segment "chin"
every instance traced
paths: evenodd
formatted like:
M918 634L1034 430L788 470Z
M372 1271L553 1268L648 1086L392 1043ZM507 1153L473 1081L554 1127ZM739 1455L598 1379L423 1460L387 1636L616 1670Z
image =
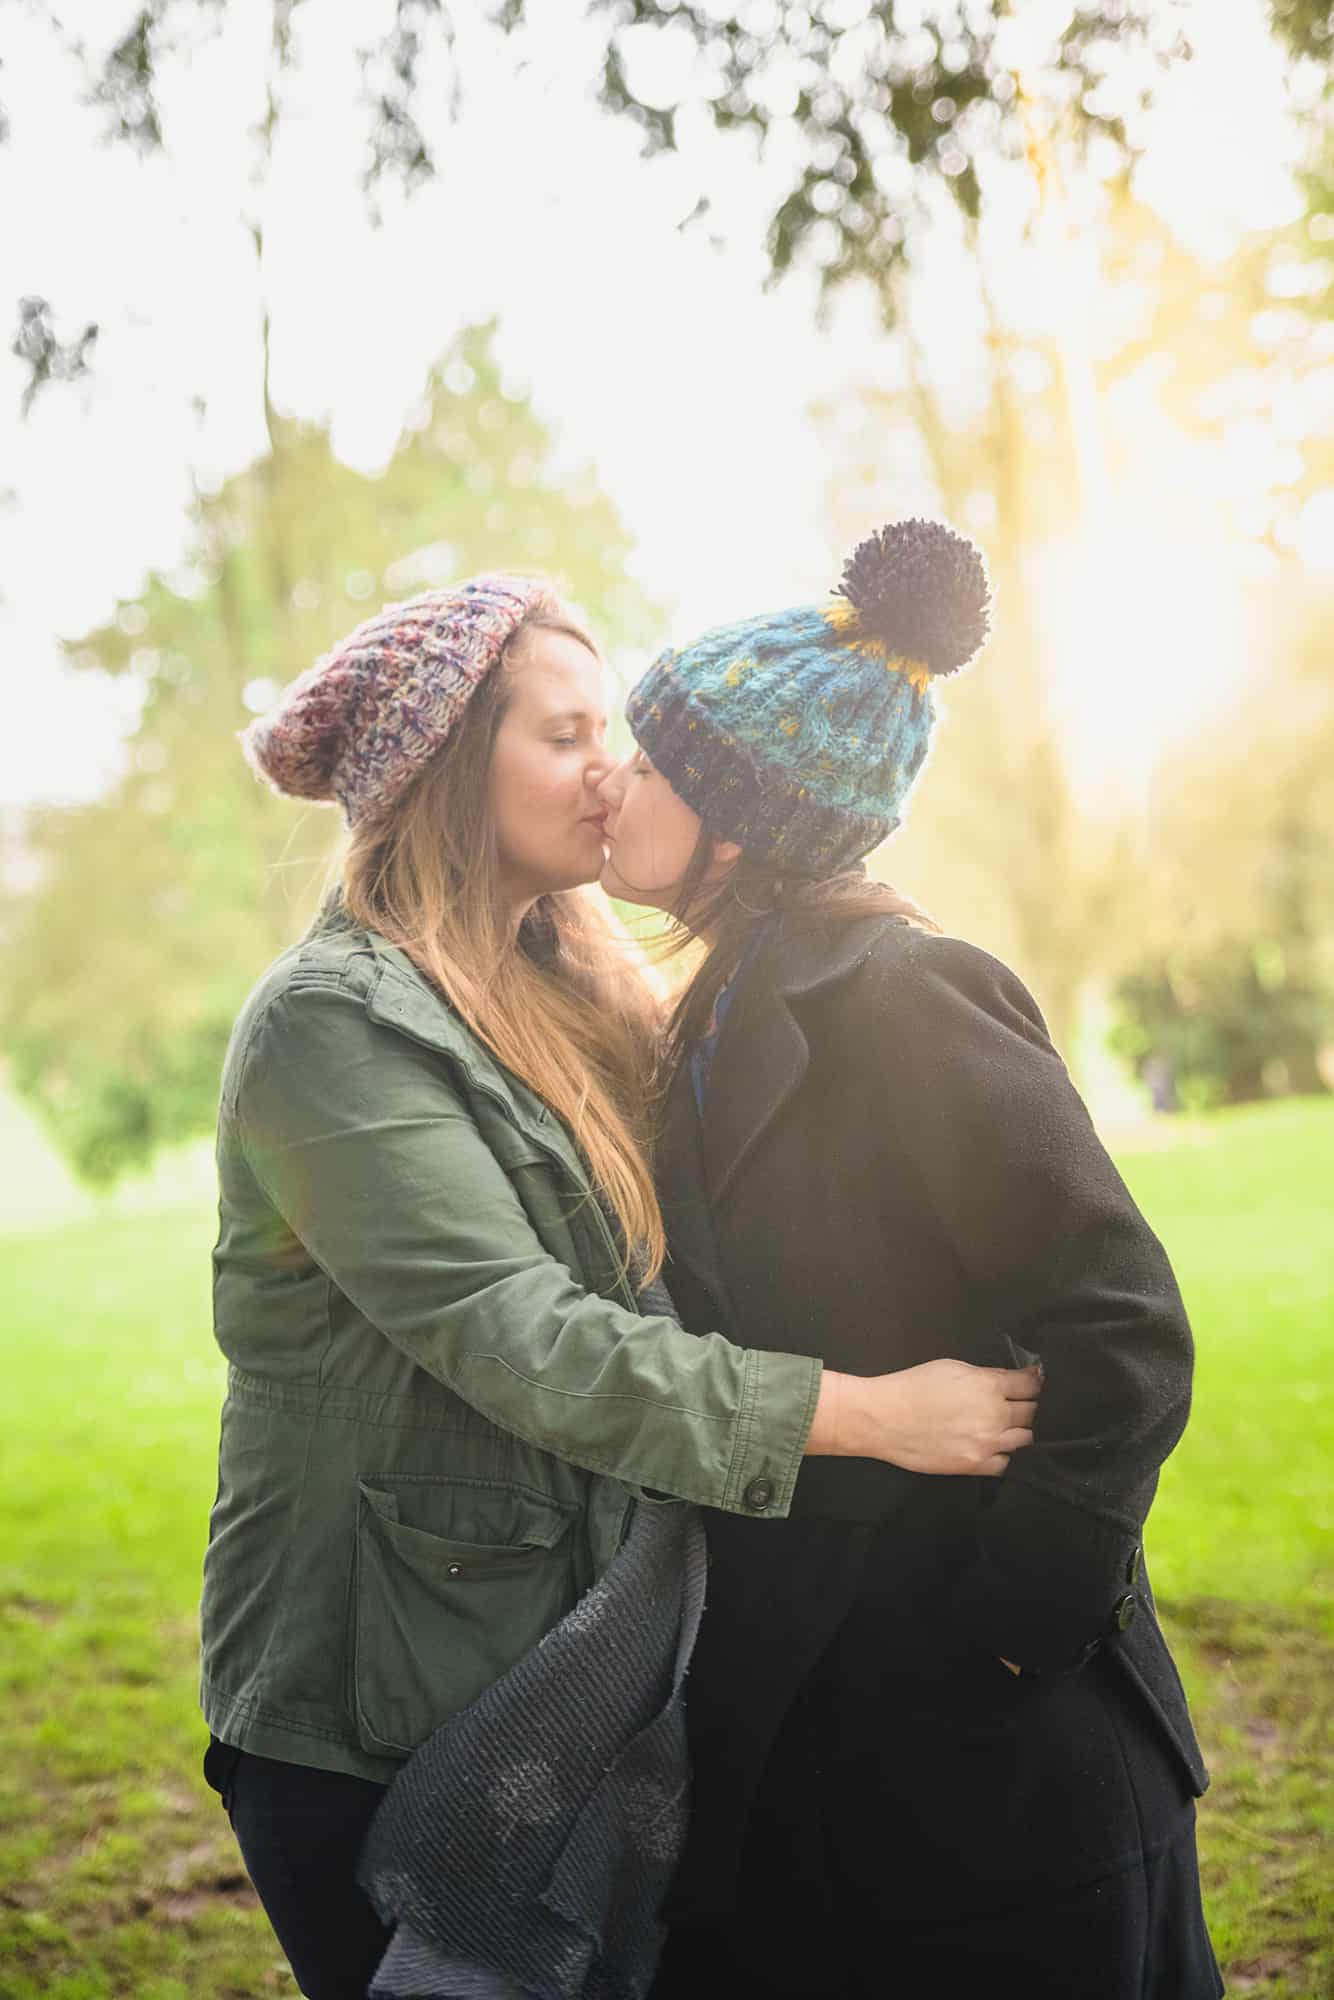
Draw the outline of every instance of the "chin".
M627 903L638 904L642 899L622 881L612 864L608 862L600 872L599 880L601 888L608 896Z
M596 884L604 871L598 861L583 865L573 862L569 868L558 875L554 870L543 893L554 894Z

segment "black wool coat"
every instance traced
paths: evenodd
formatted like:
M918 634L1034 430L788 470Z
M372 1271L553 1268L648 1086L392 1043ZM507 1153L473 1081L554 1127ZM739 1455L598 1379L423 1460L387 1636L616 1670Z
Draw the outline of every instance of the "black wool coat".
M1182 1433L1189 1405L1193 1342L1168 1259L1109 1160L1023 983L984 951L888 917L835 926L788 914L778 921L738 985L718 1044L701 1121L686 1068L670 1090L657 1170L669 1241L668 1283L687 1327L721 1328L743 1345L818 1355L835 1369L869 1375L947 1356L991 1366L1039 1355L1046 1371L1034 1441L999 1480L929 1477L863 1460L812 1459L801 1470L791 1517L778 1523L708 1513L711 1585L687 1700L697 1767L695 1853L682 1878L682 1909L698 1895L723 1903L768 1754L794 1702L858 1607L875 1599L889 1689L911 1708L912 1689L953 1685L964 1713L1004 1698L998 1656L1020 1663L1037 1690L1066 1675L1117 1676L1190 1795L1208 1783L1179 1680L1157 1622L1143 1561L1142 1532L1162 1462Z

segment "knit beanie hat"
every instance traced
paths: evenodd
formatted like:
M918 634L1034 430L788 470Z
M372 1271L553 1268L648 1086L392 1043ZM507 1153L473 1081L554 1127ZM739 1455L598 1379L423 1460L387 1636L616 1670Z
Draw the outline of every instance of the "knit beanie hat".
M385 812L448 739L472 694L498 662L507 640L549 590L542 582L501 574L484 574L447 590L438 590L386 607L364 622L286 689L274 709L240 733L247 760L281 794L317 801L338 801L350 825Z
M941 523L911 519L888 525L862 542L847 562L832 604L799 607L710 631L693 643L663 652L637 684L626 705L630 727L641 748L681 798L720 836L737 841L749 855L812 877L832 873L860 859L899 825L908 794L924 762L935 720L933 679L956 672L978 650L989 630L989 586L976 546Z

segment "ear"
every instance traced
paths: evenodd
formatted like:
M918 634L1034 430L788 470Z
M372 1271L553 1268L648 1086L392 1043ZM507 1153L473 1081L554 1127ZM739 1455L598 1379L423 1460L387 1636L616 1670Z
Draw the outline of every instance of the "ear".
M713 862L715 866L731 867L742 857L743 849L741 845L731 840L716 838L713 844Z

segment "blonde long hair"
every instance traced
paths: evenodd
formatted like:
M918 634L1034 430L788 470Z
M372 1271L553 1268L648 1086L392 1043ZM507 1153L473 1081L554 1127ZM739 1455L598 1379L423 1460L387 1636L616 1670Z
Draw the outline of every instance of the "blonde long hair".
M342 890L349 915L402 948L497 1059L542 1099L569 1130L621 1228L624 1273L634 1263L640 1283L657 1274L665 1253L663 1224L648 1163L656 1015L651 994L599 895L584 889L541 896L513 938L500 889L499 855L488 789L492 752L523 646L534 629L568 633L597 657L595 642L554 594L547 594L515 629L498 664L472 696L455 734L387 816L354 827L341 864Z

